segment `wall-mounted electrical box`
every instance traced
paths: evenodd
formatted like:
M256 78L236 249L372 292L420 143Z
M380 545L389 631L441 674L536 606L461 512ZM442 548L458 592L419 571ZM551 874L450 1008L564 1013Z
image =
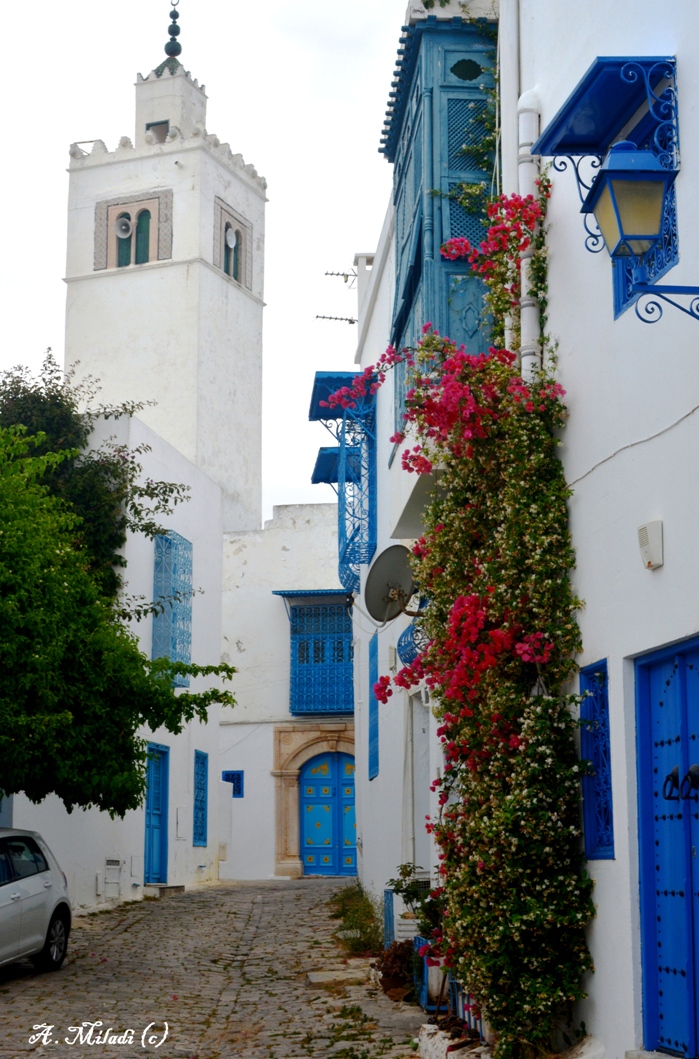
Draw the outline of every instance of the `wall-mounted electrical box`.
M638 540L643 564L646 569L655 569L663 565L663 524L661 520L655 520L638 527Z

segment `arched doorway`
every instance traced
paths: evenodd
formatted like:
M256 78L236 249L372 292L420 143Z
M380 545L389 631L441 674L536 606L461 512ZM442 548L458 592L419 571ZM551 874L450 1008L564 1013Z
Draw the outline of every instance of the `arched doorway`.
M300 852L305 875L356 875L356 835L354 785L355 757L345 753L325 753L312 758L304 764L299 775L300 811Z

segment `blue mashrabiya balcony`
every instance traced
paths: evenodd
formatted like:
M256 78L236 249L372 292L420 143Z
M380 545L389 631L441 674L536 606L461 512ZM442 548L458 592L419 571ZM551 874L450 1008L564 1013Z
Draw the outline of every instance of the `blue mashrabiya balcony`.
M360 589L360 566L370 563L376 548L376 448L375 399L373 395L357 399L355 408L325 407L329 395L344 386L351 386L359 372L316 372L308 420L323 423L338 444L320 449L312 477L313 484L324 482L335 487L338 497L338 569L340 581L347 592L358 593Z
M293 715L348 714L354 713L352 630L352 621L347 592L341 589L322 590L276 590L273 594L283 597L290 623L291 647L290 711Z

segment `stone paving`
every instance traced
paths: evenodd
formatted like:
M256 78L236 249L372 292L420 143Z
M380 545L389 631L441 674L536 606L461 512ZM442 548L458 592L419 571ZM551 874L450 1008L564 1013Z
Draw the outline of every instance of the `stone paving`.
M0 1059L55 1057L129 1059L150 1055L165 1059L404 1059L415 1054L410 1044L425 1016L417 1006L393 1003L364 978L368 961L345 961L331 934L338 924L329 918L328 898L342 883L338 880L307 880L217 885L166 898L129 904L75 919L66 962L59 973L38 975L28 961L0 968ZM318 971L347 981L310 984ZM81 1024L100 1023L91 1030Z

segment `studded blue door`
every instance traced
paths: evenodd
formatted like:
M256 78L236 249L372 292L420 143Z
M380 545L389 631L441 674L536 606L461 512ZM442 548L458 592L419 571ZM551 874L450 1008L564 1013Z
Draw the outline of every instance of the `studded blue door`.
M148 750L147 779L145 813L145 836L144 883L167 883L168 838L169 748L149 743Z
M306 875L356 875L356 834L354 792L354 757L340 753L329 753L313 758L305 764L300 775L300 813L301 857Z
M637 685L639 744L639 789L641 856L642 940L645 1048L692 1058L697 1055L697 980L699 945L699 760L699 645L692 644L690 648L669 651L637 662Z

